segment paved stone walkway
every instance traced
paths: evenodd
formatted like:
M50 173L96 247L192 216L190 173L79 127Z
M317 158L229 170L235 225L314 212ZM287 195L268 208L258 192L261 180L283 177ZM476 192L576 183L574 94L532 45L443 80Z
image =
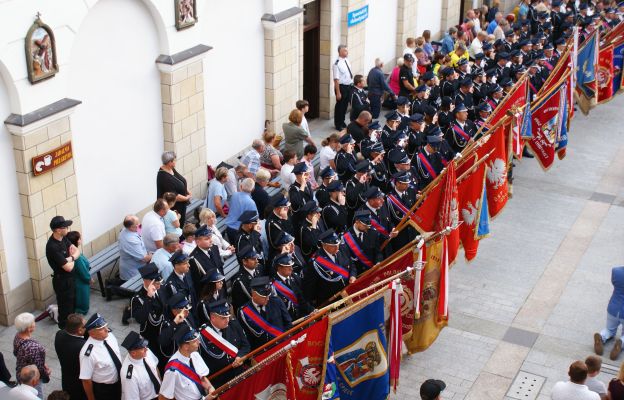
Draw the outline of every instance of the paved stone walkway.
M536 374L535 399L550 399L550 390L556 381L566 379L567 366L575 359L583 359L592 352L592 334L604 326L606 305L611 292L610 269L624 259L624 227L621 223L624 219L624 126L622 116L624 96L595 109L589 118L578 114L573 123L568 155L563 162L558 162L545 174L534 159L516 162L514 193L504 212L490 224L491 236L482 241L478 257L472 263L458 262L451 272L450 323L428 351L404 358L400 387L393 399L419 399L418 388L425 379L432 377L443 380L448 384L443 399L515 399L508 391L518 374ZM51 382L45 386L45 394L60 387L60 370L53 343L56 326L46 319L38 324L36 336L48 349L48 363L53 371ZM135 325L122 327L119 320L125 300L106 301L94 291L91 310L110 317L110 326L120 341ZM0 327L0 347L10 370L15 371L11 347L15 329ZM312 121L311 126L317 142L332 131L330 121ZM600 379L607 382L623 360L623 356L615 362L605 358Z

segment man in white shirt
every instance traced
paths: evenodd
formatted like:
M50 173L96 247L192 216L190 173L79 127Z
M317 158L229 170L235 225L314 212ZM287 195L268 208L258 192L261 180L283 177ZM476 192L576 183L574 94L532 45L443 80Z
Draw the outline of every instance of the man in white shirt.
M478 31L477 35L470 45L469 49L469 53L470 57L474 59L476 55L476 54L483 53L483 44L484 42L487 38L487 33L484 31Z
M586 365L583 361L575 361L570 365L568 373L570 380L565 382L560 381L555 384L552 390L551 395L552 400L600 400L600 396L596 393L589 390L585 383L588 373L588 369Z
M163 239L166 233L163 218L169 209L167 202L163 199L159 199L154 203L153 210L149 212L143 217L142 226L142 236L145 247L148 252L154 252L163 246Z
M348 49L346 45L342 44L338 46L338 57L335 61L332 67L332 71L336 101L334 112L334 124L336 129L340 131L346 127L345 120L346 113L351 95L352 86L354 77L350 63L347 58L348 54Z
M83 346L80 352L80 377L88 400L107 400L120 398L121 394L121 388L119 376L121 368L120 352L117 340L113 334L109 332L107 323L103 317L96 312L89 319L85 325L89 337Z
M154 354L147 347L148 341L136 332L130 331L122 343L122 347L127 349L128 353L122 364L121 371L122 400L151 400L156 398L160 390L161 381L157 366L159 361Z
M35 365L27 365L19 371L18 381L22 383L15 387L8 392L9 396L8 398L12 400L39 400L37 389L35 387L39 384L40 376L38 369Z
M173 354L166 366L160 391L159 399L193 400L204 399L209 400L217 397L212 395L214 388L208 379L209 370L199 353L199 333L185 323L176 332L174 338L179 347L177 352Z
M174 252L178 249L179 245L179 237L175 234L166 234L163 239L163 247L159 249L154 253L152 257L152 261L158 268L163 280L167 280L167 279L173 270L173 265L169 260Z

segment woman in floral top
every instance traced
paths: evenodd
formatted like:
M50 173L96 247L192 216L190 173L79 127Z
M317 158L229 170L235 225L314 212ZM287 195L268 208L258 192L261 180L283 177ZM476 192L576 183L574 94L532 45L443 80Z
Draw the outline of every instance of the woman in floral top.
M41 378L39 385L36 388L39 393L39 397L43 399L43 392L42 383L48 383L51 371L45 362L46 355L46 351L44 347L31 336L35 330L35 317L29 313L23 313L16 316L14 324L17 331L14 339L13 346L13 353L16 358L16 371L19 372L24 367L28 365L34 365L38 368Z

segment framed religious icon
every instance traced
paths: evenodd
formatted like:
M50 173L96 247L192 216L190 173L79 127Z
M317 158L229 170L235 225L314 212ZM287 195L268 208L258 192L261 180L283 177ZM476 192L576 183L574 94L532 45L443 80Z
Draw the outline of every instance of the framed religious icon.
M32 85L46 79L53 77L59 70L56 51L54 34L49 26L42 22L40 18L40 14L37 14L37 18L27 33L25 40L25 45L26 61L28 72L28 78Z
M174 0L175 7L176 29L181 30L192 26L198 21L197 15L197 11L196 0Z

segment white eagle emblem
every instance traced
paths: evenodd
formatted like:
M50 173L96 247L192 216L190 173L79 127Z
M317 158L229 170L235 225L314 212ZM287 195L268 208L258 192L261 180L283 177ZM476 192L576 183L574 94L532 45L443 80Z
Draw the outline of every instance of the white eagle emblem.
M478 207L479 209L479 200L477 199L474 204L474 205L469 201L466 208L462 209L461 214L462 212L462 218L465 223L471 226L476 222Z
M504 184L505 184L507 171L506 170L506 166L505 162L501 159L497 158L488 166L487 171L487 178L490 183L494 184L494 189L497 189Z

